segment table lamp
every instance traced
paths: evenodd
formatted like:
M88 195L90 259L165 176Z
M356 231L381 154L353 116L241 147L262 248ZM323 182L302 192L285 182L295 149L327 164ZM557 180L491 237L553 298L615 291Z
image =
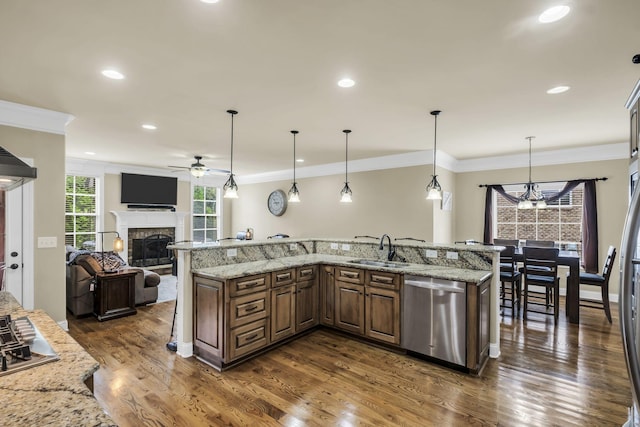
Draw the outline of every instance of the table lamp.
M117 234L113 242L113 250L116 252L121 252L123 249L123 241L120 237L118 232L114 231L103 231L97 233L101 235L101 264L103 273L114 273L118 271L117 269L112 269L106 270L104 260L105 255L104 254L104 234Z

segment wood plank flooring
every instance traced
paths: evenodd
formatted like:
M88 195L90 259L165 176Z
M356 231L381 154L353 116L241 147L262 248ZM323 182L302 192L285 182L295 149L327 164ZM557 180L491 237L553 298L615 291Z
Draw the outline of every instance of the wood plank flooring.
M138 308L138 315L101 322L91 318L75 319L69 314L69 332L101 365L94 382L96 399L120 426L466 426L470 425L515 426L621 426L626 420L631 395L621 343L617 306L612 306L613 324L608 323L602 310L581 309L581 326L569 325L563 314L555 328L552 317L532 314L527 322L507 316L502 319L501 358L490 360L479 378L407 356L375 347L324 329L318 330L222 373L193 358L185 359L166 349L173 313L173 301Z

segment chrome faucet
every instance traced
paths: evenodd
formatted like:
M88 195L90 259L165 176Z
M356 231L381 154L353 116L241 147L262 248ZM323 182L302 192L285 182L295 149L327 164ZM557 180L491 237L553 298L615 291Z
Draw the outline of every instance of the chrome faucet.
M390 236L387 234L383 234L380 241L379 249L382 250L384 249L384 238L387 237L389 247L389 251L387 255L387 259L391 261L393 260L396 254L395 248L392 245Z

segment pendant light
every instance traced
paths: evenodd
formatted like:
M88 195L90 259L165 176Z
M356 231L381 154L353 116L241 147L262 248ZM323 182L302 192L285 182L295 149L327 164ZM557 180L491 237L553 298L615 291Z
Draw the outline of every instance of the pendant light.
M533 183L531 177L531 156L532 158L531 149L531 140L536 137L532 136L524 138L529 140L529 171L528 182L524 185L525 191L519 198L518 209L530 209L534 208L543 209L547 207L547 204L542 194L538 192L538 184Z
M442 200L442 189L437 179L436 170L436 153L437 131L437 118L441 111L439 110L434 110L429 113L434 116L435 121L434 132L433 161L433 173L432 178L430 182L426 188L427 193L426 200Z
M239 198L237 193L238 187L234 179L233 168L233 125L234 117L238 112L234 110L226 110L231 116L231 152L230 161L231 159L230 173L228 179L223 187L224 193L224 198Z
M293 183L291 188L288 193L289 198L288 201L294 203L300 202L299 193L297 186L295 171L296 169L296 135L300 132L296 130L290 130L291 134L293 134Z
M341 202L346 203L352 203L352 192L348 184L348 136L351 131L347 129L342 131L345 133L345 184L341 191Z

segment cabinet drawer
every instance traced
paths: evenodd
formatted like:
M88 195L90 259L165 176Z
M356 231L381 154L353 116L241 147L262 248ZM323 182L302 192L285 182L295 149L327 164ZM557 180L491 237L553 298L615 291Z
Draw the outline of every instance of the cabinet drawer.
M363 270L341 267L336 267L336 272L335 276L337 280L350 283L363 284L365 275Z
M229 360L232 360L260 349L269 343L269 332L267 324L267 319L263 319L246 325L241 326L230 331Z
M259 291L263 291L267 289L269 285L269 280L270 276L265 274L261 274L230 280L229 283L229 296L231 297L243 295Z
M267 291L262 291L239 297L230 300L229 327L233 328L257 320L264 318L268 315L268 310L269 304Z
M400 275L396 273L383 272L377 271L367 271L366 273L368 285L378 287L390 289L399 289L400 281Z
M271 277L272 287L276 287L281 286L288 285L293 283L295 279L295 268L290 269L277 271L271 273Z
M301 267L297 268L296 275L296 281L299 282L311 280L315 279L315 278L317 274L317 267L315 266L311 266L307 267Z

